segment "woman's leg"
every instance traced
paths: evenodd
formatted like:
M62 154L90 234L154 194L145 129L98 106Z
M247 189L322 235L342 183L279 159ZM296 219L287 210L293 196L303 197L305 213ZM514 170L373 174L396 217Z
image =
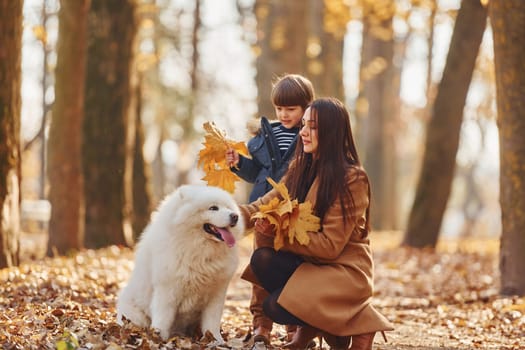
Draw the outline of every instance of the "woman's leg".
M263 287L257 284L252 284L252 296L250 302L250 311L253 317L252 319L254 342L259 342L261 341L268 345L270 344L271 334L273 326L273 322L263 311L263 301L269 294ZM254 235L254 251L262 247L273 247L273 239L262 235L256 232ZM245 272L249 270L253 273L249 265Z
M252 270L265 289L270 293L283 287L294 272L303 261L301 257L289 252L276 251L272 248L266 247L261 247L253 252L250 263Z
M291 276L304 260L298 256L288 252L276 251L272 248L258 248L253 254L251 260L251 266L252 270L262 285L271 294L263 301L263 313L277 323L289 326L291 325L298 326L293 332L288 334L288 342L283 348L299 349L308 348L316 345L311 339L318 335L319 330L309 326L300 319L296 317L281 306L277 301L285 285Z
M289 312L280 305L279 305L277 301L282 291L282 288L273 292L264 300L263 305L263 309L265 314L269 317L275 322L279 324L286 325L288 324L293 325L306 326L306 323Z
M276 251L272 248L262 247L254 251L250 262L252 270L262 285L270 294L265 300L263 304L264 313L274 321L281 324L305 325L305 323L290 313L276 302L285 284L298 267L304 261L301 257L289 252Z
M273 321L264 313L263 308L263 303L268 295L267 291L259 285L253 284L252 287L252 296L250 302L250 312L252 313L253 317L252 321L254 341L261 341L268 345L269 345L270 341L270 336L273 326Z

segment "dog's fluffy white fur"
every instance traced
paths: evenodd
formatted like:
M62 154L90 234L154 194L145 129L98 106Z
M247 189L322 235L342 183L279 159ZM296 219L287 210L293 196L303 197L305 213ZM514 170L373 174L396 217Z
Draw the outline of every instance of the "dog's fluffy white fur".
M244 226L237 204L229 193L219 188L200 185L184 185L166 197L152 217L152 220L143 233L135 251L135 266L127 285L120 291L117 303L117 321L122 324L122 316L138 326L158 329L162 338L166 339L174 335L192 335L199 328L204 336L208 330L217 341L224 342L219 330L227 288L238 264L238 253L235 241L243 236Z

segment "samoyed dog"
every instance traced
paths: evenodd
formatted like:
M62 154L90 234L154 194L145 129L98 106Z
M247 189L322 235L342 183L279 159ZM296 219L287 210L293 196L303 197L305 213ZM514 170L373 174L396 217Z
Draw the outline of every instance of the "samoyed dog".
M204 335L209 331L218 342L224 342L220 332L220 325L227 287L238 265L238 255L236 241L243 236L245 227L237 204L229 193L219 188L200 185L183 185L166 197L153 215L150 223L143 232L135 252L135 265L128 283L119 294L117 304L117 321L123 325L123 317L141 327L150 327L158 330L161 337L165 340L174 335L193 335L199 330Z

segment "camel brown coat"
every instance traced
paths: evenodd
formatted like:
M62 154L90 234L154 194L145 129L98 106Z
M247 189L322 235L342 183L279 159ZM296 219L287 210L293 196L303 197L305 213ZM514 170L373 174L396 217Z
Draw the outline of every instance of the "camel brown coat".
M335 335L346 336L393 329L391 323L371 305L373 290L373 264L366 225L365 212L369 205L368 181L362 171L352 167L347 174L347 182L352 194L355 207L343 222L342 208L337 198L325 215L320 232L308 232L310 243L304 246L297 243L289 244L287 239L282 249L302 256L305 260L291 276L278 299L278 303L292 314L310 325ZM241 206L244 217L250 228L254 225L250 220L251 215L257 211L259 206L266 203L279 194L273 190L253 203ZM273 239L256 232L256 247L273 246ZM305 198L314 205L319 184L316 178ZM241 277L253 283L259 283L248 266Z

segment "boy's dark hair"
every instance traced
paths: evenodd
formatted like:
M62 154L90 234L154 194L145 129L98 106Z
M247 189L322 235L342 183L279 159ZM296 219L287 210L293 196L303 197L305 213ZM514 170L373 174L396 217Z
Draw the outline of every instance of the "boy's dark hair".
M276 106L301 106L305 110L309 104L313 101L315 93L312 83L308 79L301 75L295 74L286 74L286 75L279 77L273 84L271 95L272 103Z

